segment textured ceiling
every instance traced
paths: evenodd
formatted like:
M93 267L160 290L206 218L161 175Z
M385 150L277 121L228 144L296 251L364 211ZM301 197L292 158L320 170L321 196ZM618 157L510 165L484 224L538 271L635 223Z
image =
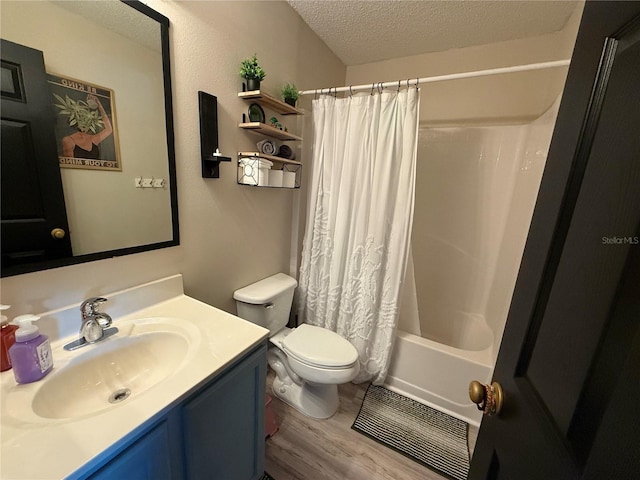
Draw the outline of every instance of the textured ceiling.
M354 65L419 54L491 43L540 35L561 30L579 2L566 0L546 1L505 0L501 1L479 0L424 0L420 1L402 0L361 1L345 0L287 0L303 19L341 60L346 65Z

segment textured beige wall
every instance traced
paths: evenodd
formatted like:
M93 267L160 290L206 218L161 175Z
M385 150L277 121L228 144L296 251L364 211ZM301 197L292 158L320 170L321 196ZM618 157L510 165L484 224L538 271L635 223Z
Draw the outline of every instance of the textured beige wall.
M567 69L563 67L532 72L513 73L480 78L456 80L421 85L421 100L420 123L429 125L482 124L526 123L538 117L549 108L563 87ZM583 6L579 5L563 30L552 34L479 46L455 49L347 67L347 85L353 85L411 79L456 73L567 59L571 57Z
M242 83L238 73L240 60L256 52L267 73L262 89L276 93L284 81L295 81L300 89L344 83L346 69L286 3L256 1L174 2L148 0L149 5L170 19L171 54L181 246L177 247L2 279L2 302L14 305L11 316L30 311L40 312L77 302L89 296L113 291L177 272L184 273L186 294L235 313L232 292L237 288L279 271L289 272L293 203L296 196L304 195L304 188L299 191L254 188L237 185L235 165L227 163L221 164L221 179L203 179L201 175L197 92L201 89L218 97L219 136L221 153L234 157L237 151L254 149L258 136L238 129L237 124L248 105L236 97ZM303 131L305 120L286 119L291 130ZM310 154L310 140L298 154L304 163Z

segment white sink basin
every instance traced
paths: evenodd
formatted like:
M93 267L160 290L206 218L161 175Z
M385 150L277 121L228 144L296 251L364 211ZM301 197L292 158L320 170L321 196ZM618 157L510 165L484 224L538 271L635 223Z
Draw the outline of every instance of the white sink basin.
M39 417L58 419L78 418L97 413L124 403L131 402L134 398L178 371L185 363L189 355L190 347L197 338L187 325L181 325L177 319L144 319L122 324L113 324L120 329L118 334L103 341L69 353L69 360L62 366L43 379L42 384L33 397L32 410Z

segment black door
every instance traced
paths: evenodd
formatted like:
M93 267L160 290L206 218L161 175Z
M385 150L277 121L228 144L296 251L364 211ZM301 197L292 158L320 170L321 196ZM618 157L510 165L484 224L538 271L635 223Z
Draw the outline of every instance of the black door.
M7 41L2 39L1 48L1 179L1 202L2 268L39 261L71 256L71 249L54 129L54 121L42 52Z
M584 13L538 198L493 379L505 390L502 414L483 418L469 479L640 479L640 328L640 2L586 2Z

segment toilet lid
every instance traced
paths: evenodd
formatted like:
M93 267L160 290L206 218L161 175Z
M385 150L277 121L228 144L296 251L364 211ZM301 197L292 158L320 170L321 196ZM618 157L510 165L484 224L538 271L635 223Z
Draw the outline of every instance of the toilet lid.
M347 367L352 365L357 361L358 353L355 347L349 342L336 333L327 329L306 324L301 324L282 340L282 347L285 352L310 365L321 367Z

